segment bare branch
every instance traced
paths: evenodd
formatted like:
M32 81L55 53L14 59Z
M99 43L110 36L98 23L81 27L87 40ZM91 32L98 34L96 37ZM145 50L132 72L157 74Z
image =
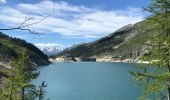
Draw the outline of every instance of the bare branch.
M44 17L40 20L29 24L23 25L22 28L29 26L31 26L35 24L37 24L41 22L47 18L51 16L51 14L49 15Z
M29 28L25 28L36 24L37 24L41 22L47 18L51 16L51 14L49 15L44 17L38 21L28 24L27 25L28 21L33 20L33 18L32 17L28 18L25 18L25 19L19 26L11 28L0 28L0 30L22 30L27 31L32 34L36 34L38 33L33 31Z
M9 28L0 28L0 30L22 30L27 31L32 34L36 34L38 33L33 31L28 27L31 26L32 26L41 22L47 18L53 15L54 13L55 8L54 10L54 3L52 6L52 14L50 14L37 21L31 23L27 23L30 21L34 19L35 18L30 17L28 18L26 17L24 21L19 24L18 26ZM27 3L25 2L27 1L23 0L24 3ZM55 0L51 0L54 2L55 2Z
M29 17L31 18L27 18L27 16L24 21L20 24L20 28L21 27L28 21L34 18Z

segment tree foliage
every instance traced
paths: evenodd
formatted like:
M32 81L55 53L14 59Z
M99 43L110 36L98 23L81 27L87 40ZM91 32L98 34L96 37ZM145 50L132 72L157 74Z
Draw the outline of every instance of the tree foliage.
M26 53L22 53L24 54L20 55L19 59L18 59L14 61L12 61L11 66L13 68L5 70L7 71L7 77L4 78L4 82L5 86L2 88L1 93L1 98L5 100L5 99L9 98L9 100L30 100L34 98L35 96L31 95L35 93L31 93L33 92L35 90L33 84L32 86L31 80L36 78L38 75L38 73L33 70L36 70L32 67L28 67L29 58ZM31 90L32 92L30 92Z
M131 72L131 74L132 74L139 85L143 85L143 90L144 88L143 95L139 99L146 100L146 98L154 98L160 100L162 100L166 98L170 99L170 0L152 0L151 3L145 10L149 11L152 15L148 17L146 23L147 25L151 25L155 27L154 29L155 29L154 33L151 33L147 41L145 41L145 45L146 43L149 47L149 53L142 58L142 60L150 62L149 63L149 64L142 66L138 67L141 69L137 72ZM168 97L166 97L167 95L168 92Z
M45 88L47 87L47 86L44 81L43 81L39 87L38 94L38 98L39 100L43 100L45 96L46 92Z
M27 53L22 53L19 58L19 59L12 61L11 65L11 69L2 70L4 71L2 72L8 76L4 78L4 82L5 86L0 90L0 98L3 100L33 100L38 97L39 97L39 92L40 90L36 90L35 86L32 84L32 80L38 78L36 77L40 74L36 71L36 68L28 66L29 60L29 55L28 57ZM42 100L44 95L45 90L44 91L45 85L44 81L41 87L41 93L42 95L41 96Z

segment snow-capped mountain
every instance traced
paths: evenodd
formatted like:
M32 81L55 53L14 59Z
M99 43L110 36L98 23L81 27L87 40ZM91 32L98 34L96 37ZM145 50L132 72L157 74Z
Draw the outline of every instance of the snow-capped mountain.
M41 51L49 56L55 55L61 52L63 49L55 47L48 47L50 48L45 48L41 49Z
M63 52L64 46L63 45L55 43L38 43L34 45L37 46L41 51L49 56L52 56L57 54L61 52L62 50Z

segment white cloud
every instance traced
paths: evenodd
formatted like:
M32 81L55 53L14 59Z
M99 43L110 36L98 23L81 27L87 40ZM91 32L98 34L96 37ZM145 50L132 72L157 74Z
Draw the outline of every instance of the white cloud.
M55 43L38 43L34 45L41 49L48 48L59 48L63 49L65 46L61 44Z
M44 15L45 16L49 14L53 14L53 15L49 17L40 23L39 23L30 27L34 29L34 30L43 32L47 33L48 32L54 32L63 36L68 36L86 38L93 38L100 37L113 32L119 28L123 26L128 24L132 24L140 21L143 20L144 16L141 12L141 8L134 8L130 7L125 10L116 10L108 11L90 8L82 6L71 5L65 2L54 2L56 3L49 1L42 1L42 2L35 4L19 4L14 7L0 7L1 12L0 19L0 23L2 23L8 26L11 26L16 25L20 23L24 20L25 17L33 17L35 22L36 21L42 19Z
M0 3L6 3L6 0L0 0Z

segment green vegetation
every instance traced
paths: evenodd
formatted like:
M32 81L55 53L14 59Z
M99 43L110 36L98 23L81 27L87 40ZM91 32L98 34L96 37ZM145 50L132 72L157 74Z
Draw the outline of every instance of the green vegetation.
M128 25L121 28L115 32L107 36L93 42L81 44L74 46L65 50L56 56L64 56L62 55L77 57L88 57L95 56L99 57L108 56L112 57L113 56L122 56L123 60L124 59L131 57L129 56L133 54L135 60L137 53L139 53L139 55L143 55L145 52L147 48L147 46L140 44L137 43L138 41L147 39L147 38L152 31L154 31L154 26L147 26L145 21L143 21L132 25Z
M3 100L33 100L38 97L40 99L38 100L42 100L44 98L45 92L44 88L46 87L45 83L43 81L42 83L39 90L36 90L35 86L33 85L31 81L34 79L36 79L39 74L40 73L37 73L35 68L33 67L28 66L29 62L29 56L25 53L24 53L20 55L19 59L12 61L11 66L13 68L9 69L4 69L2 72L7 76L3 78L4 84L5 85L1 88L0 93L0 98Z
M46 88L47 86L44 81L43 81L41 85L39 87L38 94L38 98L39 100L43 100L46 92L45 90L45 86Z
M4 33L0 33L0 62L5 63L10 63L11 68L6 68L6 66L0 66L0 78L2 81L2 83L0 83L3 87L0 87L1 88L0 95L0 99L5 100L33 100L36 98L41 98L38 100L42 100L43 99L45 95L45 91L44 89L46 86L44 82L41 84L38 90L35 87L31 82L34 79L36 79L39 73L36 72L36 70L35 66L49 64L48 58L47 55L43 54L39 49L32 44L28 43L24 40L19 39L17 38L13 38L3 34Z
M32 44L28 43L24 40L19 39L17 38L13 38L3 34L3 33L0 32L0 62L10 62L10 60L20 57L18 56L21 55L22 52L27 51L28 53L30 62L35 64L38 65L48 64L49 63L47 55L43 54L43 52L42 52L36 47Z
M170 1L168 0L152 0L151 3L145 10L149 11L153 15L146 20L147 25L151 26L155 26L154 31L148 36L147 41L143 42L145 45L149 46L149 53L144 56L143 59L144 61L148 61L149 63L148 65L144 66L140 66L138 72L131 72L132 75L134 75L134 79L136 80L138 84L143 86L144 92L143 90L143 95L138 99L145 100L148 98L152 97L152 100L154 96L156 98L153 100L159 100L170 99L170 53ZM168 92L168 96L167 94Z

